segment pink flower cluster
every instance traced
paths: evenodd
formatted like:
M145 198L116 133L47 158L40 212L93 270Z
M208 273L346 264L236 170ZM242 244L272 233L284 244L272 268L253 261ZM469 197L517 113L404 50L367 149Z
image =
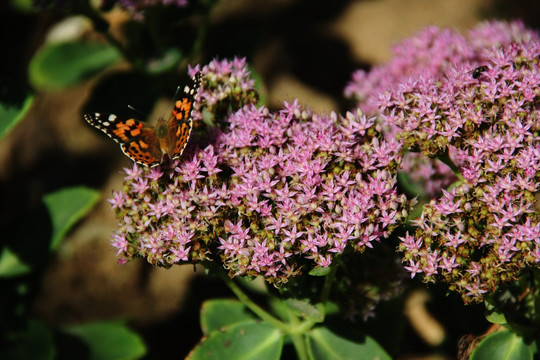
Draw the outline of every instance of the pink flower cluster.
M263 275L271 282L285 282L290 275L298 273L301 267L328 267L334 259L348 248L359 251L372 246L372 242L388 236L395 226L406 218L410 205L406 198L397 194L395 173L400 160L400 146L396 141L384 141L373 120L360 113L348 115L340 119L334 114L327 116L312 114L293 102L277 113L271 113L265 108L244 108L230 117L230 127L221 140L220 153L232 172L229 183L227 200L230 204L224 231L219 238L222 262L235 275Z
M441 79L457 65L463 76L470 77L475 69L488 62L488 49L494 46L505 47L514 42L531 42L538 41L538 34L528 29L520 22L509 23L493 21L483 23L470 30L464 35L453 29L448 28L428 27L418 34L399 43L393 48L394 56L388 63L373 68L367 72L361 69L355 72L345 90L345 95L357 101L357 106L367 113L377 113L380 99L386 97L389 91L403 91L399 88L405 84L423 79ZM439 161L421 157L414 153L405 153L402 165L403 171L409 175L413 181L423 188L423 193L429 197L440 195L440 190L447 187L457 179L450 169Z
M232 60L221 60L215 59L201 69L200 64L189 68L189 75L192 76L200 70L205 76L205 87L202 88L198 96L199 100L195 105L193 115L194 121L204 120L204 122L213 126L219 126L230 114L230 109L240 109L246 104L255 104L258 100L258 94L255 88L255 82L251 77L247 68L245 58L235 58Z
M538 106L540 91L540 40L536 37L531 40L493 48L485 54L483 68L473 78L469 63L459 63L449 69L443 77L418 76L410 79L380 98L379 104L382 117L398 129L397 136L407 149L418 151L427 156L444 159L458 174L461 181L425 206L421 217L414 222L417 227L416 233L403 236L400 250L404 252L404 259L411 274L423 273L425 281L444 281L461 294L466 302L482 300L486 293L494 293L500 285L517 278L522 270L530 266L537 267L540 260L540 220L535 195L539 189L540 171L540 113Z
M358 112L344 116L315 114L301 108L296 101L274 113L265 108L246 105L228 116L222 124L223 131L203 149L192 152L173 169L126 169L125 187L110 200L120 222L120 230L114 235L113 244L124 261L136 257L144 257L152 264L164 266L180 263L211 261L219 263L228 270L230 276L264 276L269 283L280 284L287 282L290 278L315 267L326 267L347 250L361 251L383 238L407 218L412 203L396 191L396 172L401 159L399 142L386 140L374 120ZM202 69L204 87L201 105L213 98L211 91L220 91L221 87L212 88L212 78L209 74L217 70L206 67ZM246 86L244 93L249 98L250 88Z
M494 46L505 47L514 42L525 42L538 41L538 33L526 28L523 23L517 21L509 23L496 21L482 23L470 30L464 36L454 29L431 26L426 28L418 34L402 41L394 46L392 59L383 65L374 67L368 71L358 70L353 73L352 79L345 89L345 95L357 101L357 106L366 113L374 113L378 111L379 97L389 90L395 89L412 78L441 78L456 64L469 65L470 70L482 65L486 62L487 56L486 50Z

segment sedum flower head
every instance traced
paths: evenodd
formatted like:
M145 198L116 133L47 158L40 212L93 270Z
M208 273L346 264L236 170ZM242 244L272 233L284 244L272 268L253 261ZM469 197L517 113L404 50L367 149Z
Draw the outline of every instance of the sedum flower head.
M203 120L212 126L217 126L224 121L231 111L239 109L246 104L255 104L258 100L258 94L255 88L255 82L251 77L247 67L245 58L235 58L232 60L225 59L221 60L215 59L201 68L199 64L194 67L190 67L188 75L192 76L199 71L204 75L205 86L200 91L198 96L199 100L195 105L193 115L194 121Z
M460 176L460 183L426 205L420 218L415 221L416 231L403 237L400 249L404 254L404 260L412 276L421 272L427 282L444 281L461 294L466 302L482 300L486 295L494 293L501 285L518 278L524 268L537 267L540 260L540 219L535 196L539 190L540 171L540 112L537 107L540 96L540 41L536 39L493 48L485 54L485 62L480 72L472 76L470 64L460 63L451 68L443 78L421 77L408 81L380 98L380 111L385 120L398 128L397 136L407 149L418 151L427 156L445 159Z
M248 105L229 115L221 125L222 131L205 145L204 149L194 150L172 169L142 169L138 167L127 169L123 191L114 194L110 201L120 223L120 229L114 236L113 243L123 261L138 257L146 258L150 263L163 266L208 261L221 264L232 276L264 276L269 283L282 284L292 277L316 267L328 268L338 256L349 250L361 251L388 235L396 226L407 218L411 203L396 191L396 171L401 159L400 146L396 141L385 140L373 118L368 118L360 112L344 116L315 114L301 108L295 100L277 112L270 112L267 108ZM211 103L213 89L206 86L212 82L205 77L204 83L208 96L198 97ZM203 73L212 71L209 66L202 69Z
M514 42L525 42L538 41L539 37L537 33L526 28L523 23L516 21L510 23L497 21L482 23L470 30L464 36L454 29L432 26L428 27L416 35L406 39L395 45L393 49L393 58L386 64L375 67L368 71L358 70L354 73L351 81L344 90L346 96L357 101L357 105L366 113L373 113L378 111L379 97L385 94L388 89L396 88L411 78L441 78L451 68L456 64L470 63L471 70L486 63L487 57L486 50L496 46L502 47L507 46Z
M493 47L505 47L514 42L529 42L540 41L538 34L528 29L520 22L503 22L494 21L482 23L463 35L455 30L448 28L428 27L418 34L399 43L393 48L394 56L388 63L375 67L368 71L360 70L355 72L345 90L345 95L356 101L358 107L367 113L378 113L381 100L388 96L388 91L405 92L402 87L423 79L441 79L458 64L463 76L469 79L473 76L474 70L486 64L489 56L487 50ZM414 153L405 153L402 165L403 171L409 175L413 181L422 187L424 194L430 197L439 196L442 190L458 180L449 168L438 160L419 156ZM389 125L393 126L393 122L389 120ZM392 128L392 133L397 130Z

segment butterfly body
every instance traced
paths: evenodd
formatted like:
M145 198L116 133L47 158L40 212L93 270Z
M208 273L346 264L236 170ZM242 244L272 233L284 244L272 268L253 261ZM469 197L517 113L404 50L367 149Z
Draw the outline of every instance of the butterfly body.
M112 114L105 114L101 113L87 114L83 117L89 124L102 131L119 144L124 154L136 162L146 166L153 167L162 163L166 154L172 160L180 158L187 144L191 133L193 120L191 116L194 100L198 92L201 82L201 74L197 73L191 80L190 84L185 87L183 92L175 102L172 113L168 120L160 117L155 126L148 125L133 118L125 118Z

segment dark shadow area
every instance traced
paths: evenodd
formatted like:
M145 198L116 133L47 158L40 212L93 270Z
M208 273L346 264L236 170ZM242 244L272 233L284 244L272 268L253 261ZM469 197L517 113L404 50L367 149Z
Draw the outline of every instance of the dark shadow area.
M235 298L229 290L222 282L216 279L205 276L198 276L191 282L189 294L183 301L182 310L166 321L161 321L142 327L136 328L137 332L143 337L148 348L148 352L144 359L148 360L170 358L184 359L202 338L202 331L200 327L200 309L205 300L220 298Z

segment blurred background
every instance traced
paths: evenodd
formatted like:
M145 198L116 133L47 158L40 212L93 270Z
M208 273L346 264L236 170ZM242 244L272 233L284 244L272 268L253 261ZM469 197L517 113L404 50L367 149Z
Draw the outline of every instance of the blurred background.
M201 274L192 266L177 266L168 270L152 267L140 259L124 265L117 264L114 249L108 244L117 224L107 199L122 187L122 167L130 166L131 161L119 151L118 146L84 122L82 115L86 112L105 111L98 107L100 93L113 97L122 106L132 105L141 111L161 114L166 112L179 81L175 80L159 91L163 97L155 105L144 96L154 87L146 77L128 72L130 64L120 61L114 68L80 83L61 89L35 89L33 103L23 119L0 142L0 218L2 243L18 246L31 245L26 255L37 259L39 275L28 282L28 291L20 296L28 303L25 311L51 327L101 320L124 319L143 339L147 346L146 359L183 358L202 337L197 316L202 302L210 297L231 296L224 287ZM356 69L367 69L390 59L392 45L428 25L447 26L465 31L485 19L521 19L530 28L539 29L540 4L536 1L454 0L371 0L337 1L283 0L223 0L217 2L204 20L209 22L197 61L204 65L214 58L246 57L248 64L261 79L262 89L267 106L277 109L284 100L297 99L315 111L343 113L353 105L343 97L343 90ZM31 60L45 42L75 33L88 38L99 37L88 21L73 18L67 11L28 11L28 4L5 0L0 6L0 24L2 40L2 66L0 70L0 94L3 102L18 102L32 86L28 74ZM397 352L401 359L454 358L458 338L468 332L482 332L486 325L482 317L482 309L472 306L462 309L458 299L447 299L443 292L432 286L427 307L434 318L429 319L445 330L449 340L442 346L434 347L409 324L405 325L409 338ZM46 242L53 231L43 201L43 196L63 188L82 185L97 190L101 196L89 212L66 235L54 252L41 248L38 241ZM112 8L106 15L113 35L119 39L126 35L127 12ZM189 36L190 23L175 26L173 36L179 39ZM14 284L11 278L1 278L5 290ZM6 312L17 309L4 301Z

